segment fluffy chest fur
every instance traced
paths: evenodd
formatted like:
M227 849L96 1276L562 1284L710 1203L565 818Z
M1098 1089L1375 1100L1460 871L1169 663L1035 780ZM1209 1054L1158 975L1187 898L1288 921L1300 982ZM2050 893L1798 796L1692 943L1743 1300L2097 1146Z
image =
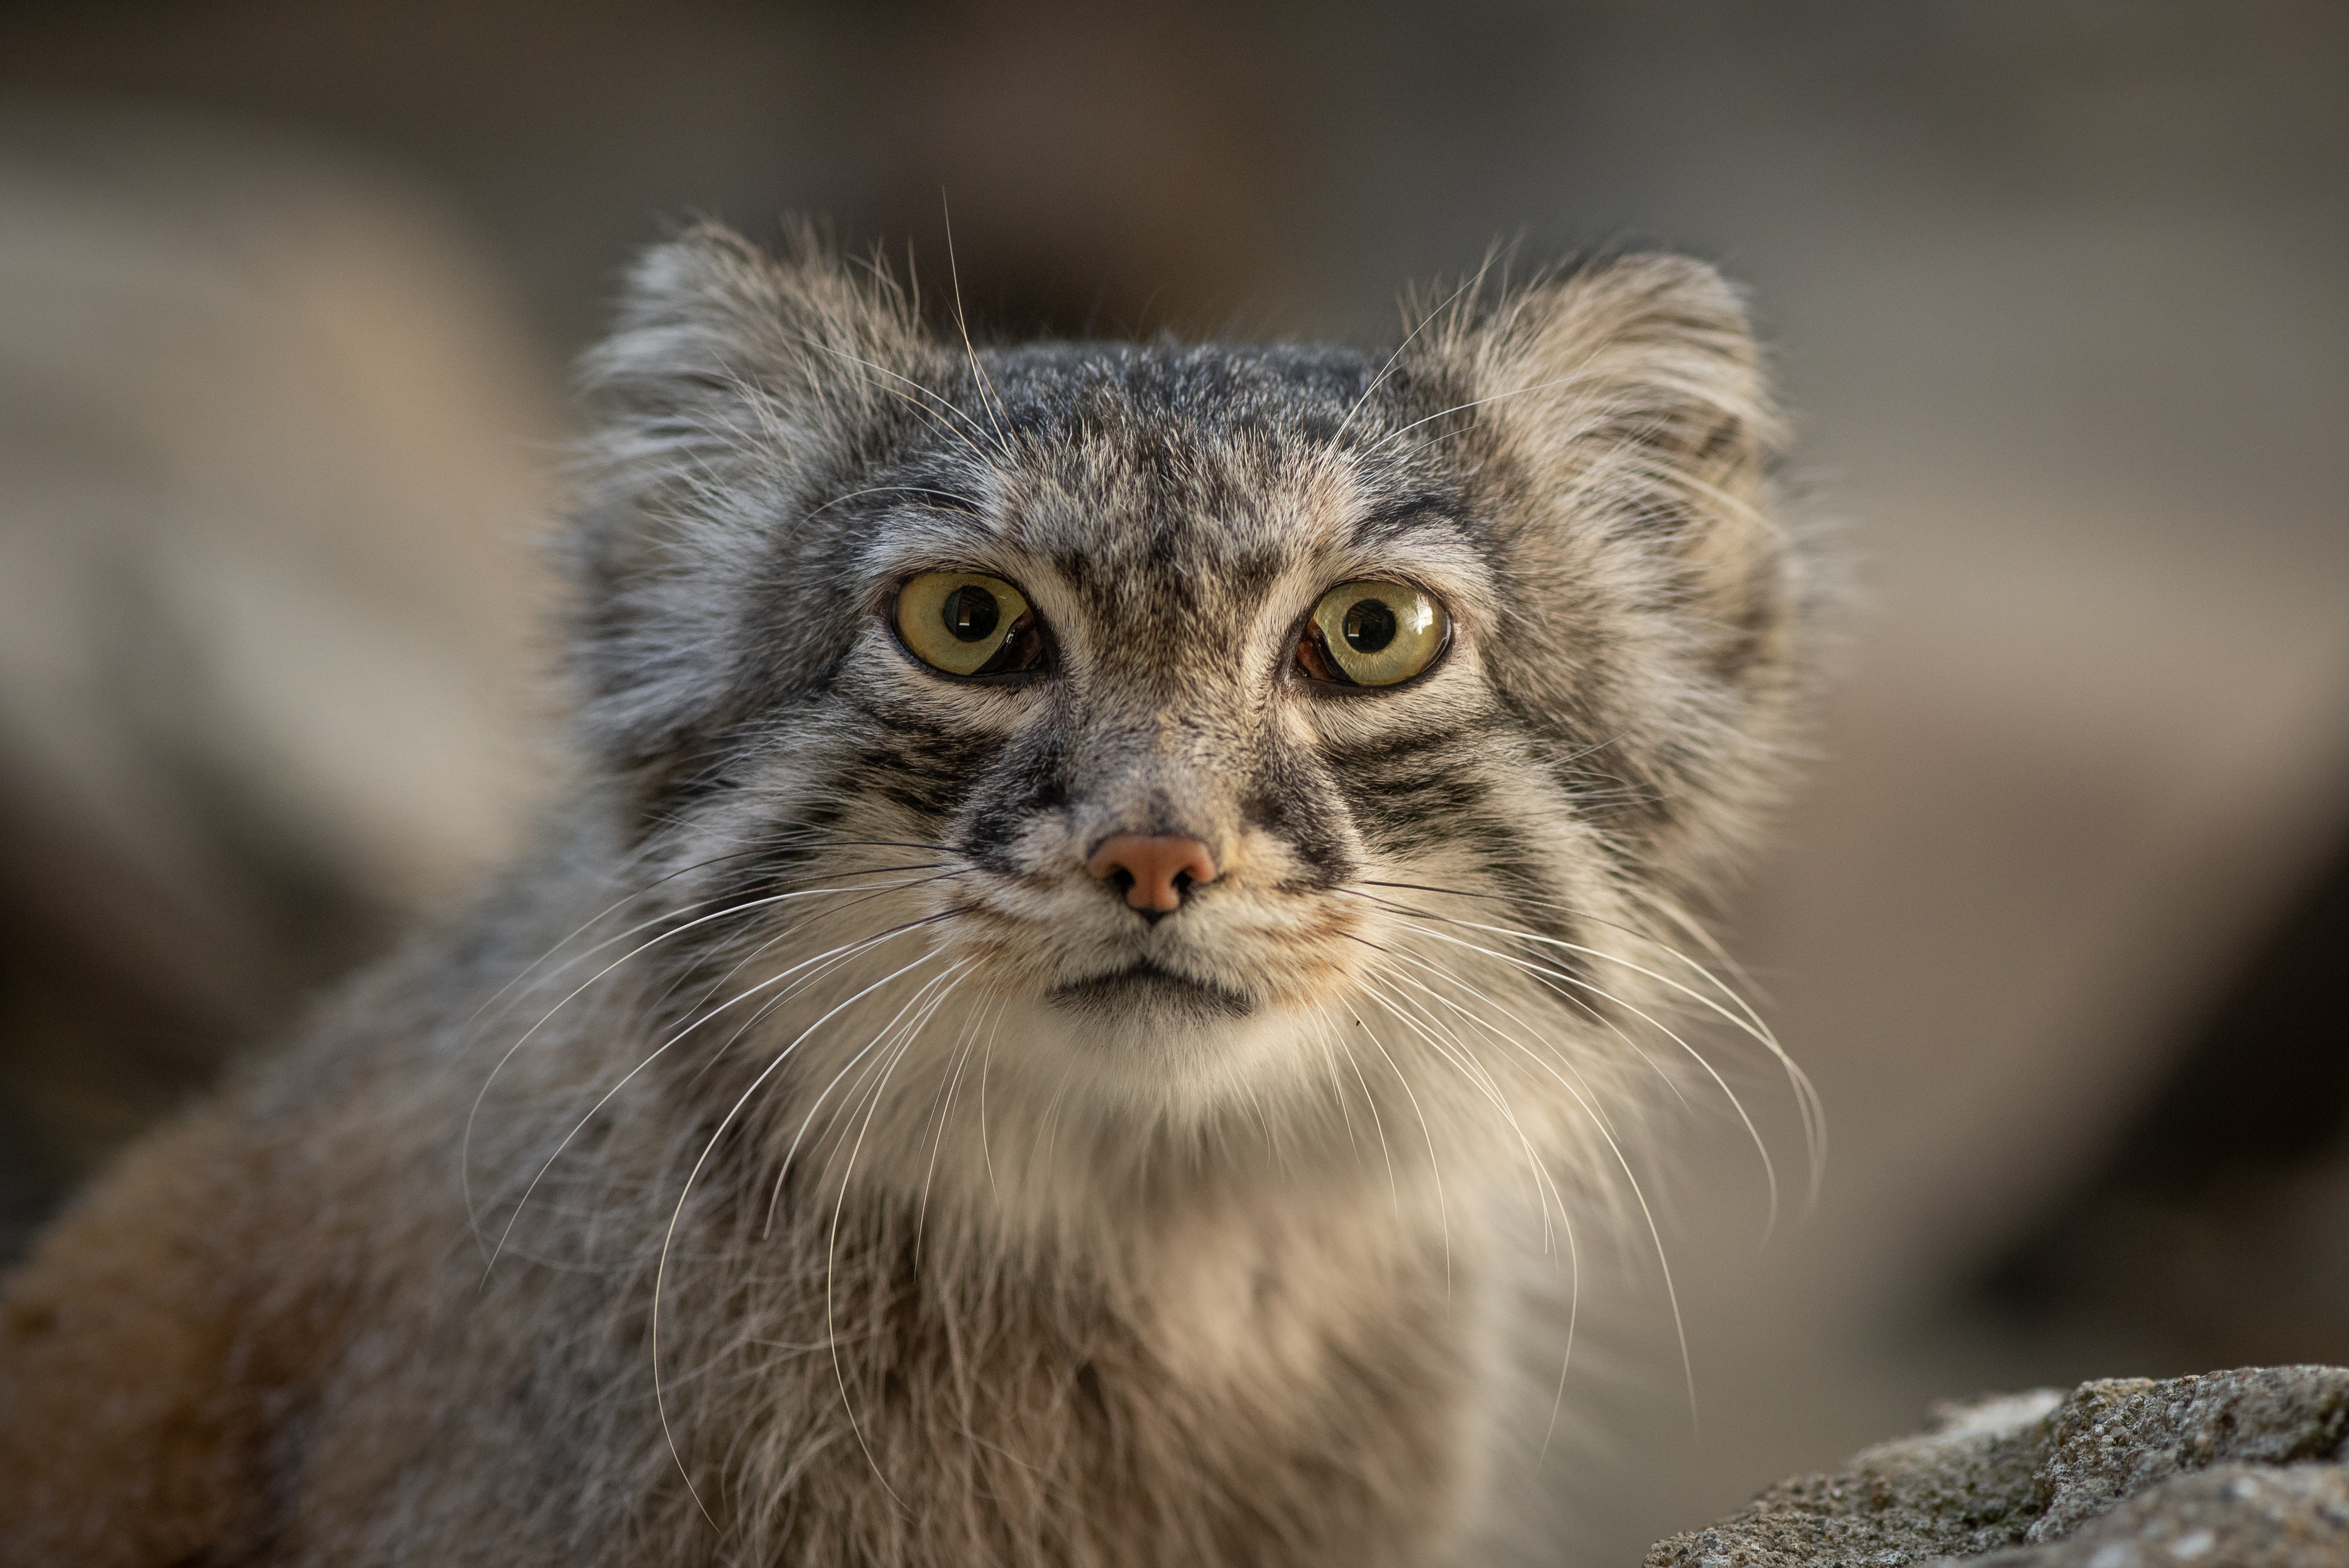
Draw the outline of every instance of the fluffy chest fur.
M1692 1050L1671 1020L1693 1008L1767 1035L1688 957L1679 900L1716 868L1769 789L1796 683L1797 567L1763 502L1768 416L1735 301L1702 266L1635 257L1448 307L1389 356L1301 347L1050 346L980 353L932 341L896 295L812 250L779 262L711 230L653 253L593 375L607 415L572 542L585 785L547 842L460 931L357 987L316 1037L133 1158L13 1282L0 1380L0 1540L87 1562L1413 1563L1449 1560L1481 1529L1505 1313L1494 1234L1527 1214L1561 1246L1608 1212L1619 1144ZM67 1391L92 1378L137 1391L91 1415Z

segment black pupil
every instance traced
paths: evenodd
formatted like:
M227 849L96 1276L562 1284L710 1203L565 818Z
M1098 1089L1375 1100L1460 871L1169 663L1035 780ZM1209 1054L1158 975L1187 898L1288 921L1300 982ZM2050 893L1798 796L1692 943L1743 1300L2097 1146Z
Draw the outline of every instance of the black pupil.
M1396 636L1399 622L1393 609L1383 601L1374 598L1359 601L1347 611L1342 625L1344 638L1350 646L1360 653L1375 654L1387 648Z
M964 643L977 643L988 637L997 628L1001 614L998 603L991 591L976 584L967 584L948 593L944 603L942 615L945 626L954 637Z

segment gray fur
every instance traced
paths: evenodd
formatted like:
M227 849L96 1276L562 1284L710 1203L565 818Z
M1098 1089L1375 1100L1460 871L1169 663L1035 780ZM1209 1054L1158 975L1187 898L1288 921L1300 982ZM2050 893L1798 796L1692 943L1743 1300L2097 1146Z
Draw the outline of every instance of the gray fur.
M230 1099L231 1140L275 1150L269 1270L319 1274L320 1358L292 1380L253 1561L343 1563L1422 1563L1451 1560L1480 1525L1506 1305L1493 1249L1511 1211L1598 1224L1621 1198L1606 1135L1634 1137L1682 992L1680 900L1715 873L1775 787L1799 687L1800 564L1765 504L1771 417L1736 298L1701 263L1641 255L1462 297L1388 358L1330 347L1055 344L970 352L922 333L904 295L804 242L780 261L707 227L647 256L590 378L606 418L573 541L581 738L596 775L527 865L455 935L359 985L319 1036ZM941 678L898 646L886 612L911 573L953 567L1018 583L1054 639L1040 676L995 685ZM1294 669L1296 629L1331 584L1382 575L1432 590L1454 620L1449 650L1416 681L1372 693L1311 688ZM1193 834L1221 868L1175 917L1145 923L1083 869L1090 848L1116 830ZM1080 1007L1073 990L1143 960L1163 978Z

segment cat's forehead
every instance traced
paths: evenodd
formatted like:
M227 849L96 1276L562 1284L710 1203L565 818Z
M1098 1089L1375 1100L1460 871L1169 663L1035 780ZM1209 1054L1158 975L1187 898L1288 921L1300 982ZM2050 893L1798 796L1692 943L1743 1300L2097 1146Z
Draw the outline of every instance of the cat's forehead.
M995 355L972 366L965 421L932 455L946 461L975 517L999 545L1051 562L1071 580L1115 583L1214 573L1230 586L1318 551L1387 542L1433 522L1456 523L1457 493L1447 475L1377 439L1392 426L1393 391L1374 360L1346 349L1050 346Z
M1278 427L1303 431L1341 423L1378 373L1371 356L1340 346L1067 343L1031 345L988 354L969 363L970 372L984 380L1000 416L1016 428L1063 432L1112 419L1178 420L1198 432L1234 435Z

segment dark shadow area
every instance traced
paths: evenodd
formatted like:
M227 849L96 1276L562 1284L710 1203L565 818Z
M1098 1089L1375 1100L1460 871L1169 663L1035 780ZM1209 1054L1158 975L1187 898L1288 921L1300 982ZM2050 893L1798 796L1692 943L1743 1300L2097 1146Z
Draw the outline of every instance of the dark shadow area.
M2349 1237L2349 1020L2339 994L2349 942L2349 840L2343 840L2317 880L2272 926L2214 1004L2149 1102L2124 1129L2108 1160L1985 1271L1975 1291L1980 1304L2016 1333L2081 1339L2101 1333L2136 1340L2168 1371L2298 1358L2349 1362L2349 1315L2342 1308Z
M263 1047L290 1027L318 989L383 948L398 928L395 917L332 868L306 861L233 794L196 789L213 798L209 857L216 870L207 907L195 909L22 794L0 793L0 827L9 849L0 854L0 1266L16 1258L46 1215L128 1140L198 1093L239 1055Z

